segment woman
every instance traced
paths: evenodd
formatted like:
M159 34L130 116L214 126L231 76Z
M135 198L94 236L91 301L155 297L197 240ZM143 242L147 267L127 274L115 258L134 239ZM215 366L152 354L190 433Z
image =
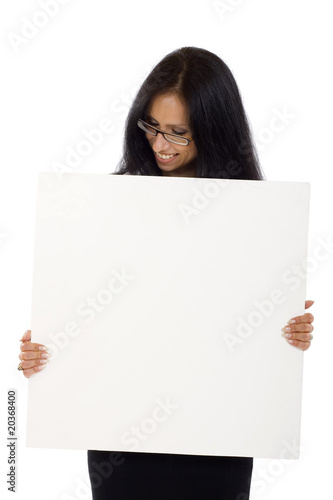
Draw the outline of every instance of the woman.
M170 53L153 69L138 92L128 116L126 127L123 158L116 174L153 175L259 180L263 179L247 119L236 83L229 69L221 59L209 51L192 47L186 47ZM126 452L118 453L88 450L88 465L94 500L107 499L183 499L202 499L247 500L249 496L253 462L253 458L202 456ZM27 378L44 367L47 360L47 353L43 353L43 345L30 342L31 332L27 331L22 340L20 359L24 374ZM308 349L312 340L313 316L308 313L297 317L283 329L286 340L304 351ZM305 308L309 308L314 301L306 301Z

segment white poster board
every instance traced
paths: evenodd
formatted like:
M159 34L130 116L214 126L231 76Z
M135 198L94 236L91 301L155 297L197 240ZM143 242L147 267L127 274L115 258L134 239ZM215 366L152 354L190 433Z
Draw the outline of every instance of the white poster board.
M281 335L281 329L292 316L304 314L306 279L295 278L295 266L305 266L307 252L309 197L310 184L303 182L249 181L198 178L91 174L62 174L61 180L53 173L40 173L38 183L31 322L32 341L48 345L52 356L46 368L29 379L27 445L33 447L111 450L204 455L271 457L296 458L290 450L300 436L300 426L303 352L289 344Z

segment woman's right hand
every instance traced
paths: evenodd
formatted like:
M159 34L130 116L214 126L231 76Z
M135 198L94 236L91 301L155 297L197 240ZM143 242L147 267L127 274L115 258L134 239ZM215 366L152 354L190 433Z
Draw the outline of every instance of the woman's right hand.
M45 367L49 357L46 346L42 344L36 343L31 343L31 330L27 330L20 340L22 343L20 347L21 353L19 356L21 365L23 369L24 376L28 378L35 373L36 373Z

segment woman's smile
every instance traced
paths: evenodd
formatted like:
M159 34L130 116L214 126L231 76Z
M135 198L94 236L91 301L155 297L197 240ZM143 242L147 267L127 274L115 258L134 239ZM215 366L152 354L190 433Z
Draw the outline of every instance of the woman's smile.
M169 164L178 154L179 153L173 154L164 154L156 152L155 154L157 161L162 163L165 164Z

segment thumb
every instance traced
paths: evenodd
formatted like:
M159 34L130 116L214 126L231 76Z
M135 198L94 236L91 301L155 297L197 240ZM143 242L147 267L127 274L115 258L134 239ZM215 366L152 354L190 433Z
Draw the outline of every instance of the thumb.
M31 330L26 330L26 331L20 340L21 342L30 341L31 341Z
M313 305L314 301L310 300L306 300L305 303L305 309L307 309Z

